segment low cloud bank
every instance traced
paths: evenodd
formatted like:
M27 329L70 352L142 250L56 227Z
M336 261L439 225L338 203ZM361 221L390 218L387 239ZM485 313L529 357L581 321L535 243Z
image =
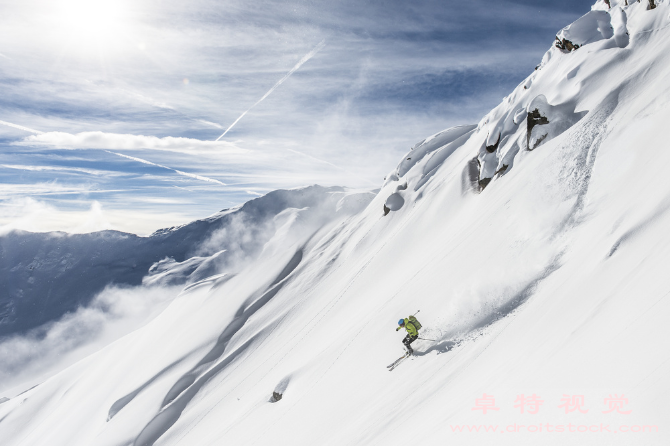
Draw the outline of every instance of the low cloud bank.
M24 335L13 335L0 340L0 392L8 391L15 393L38 383L42 380L65 368L95 351L145 324L152 319L170 303L181 291L181 286L126 287L108 286L94 298L90 304L64 316L57 321L46 324L31 331ZM2 396L14 396L10 394Z
M195 216L184 213L165 210L157 211L147 207L161 204L169 208L182 206L182 201L176 198L154 198L134 197L127 200L133 206L127 209L118 209L107 207L97 200L80 200L77 209L57 207L50 201L39 200L29 197L20 197L4 199L3 195L8 196L12 191L11 186L5 195L0 187L0 237L14 230L22 230L32 232L45 232L60 231L72 234L82 234L111 229L146 236L163 227L180 225L193 220ZM51 193L65 193L59 184L47 183L30 188L26 187L27 192L36 191L46 194ZM18 195L22 190L20 185L14 189ZM73 192L80 192L75 187Z

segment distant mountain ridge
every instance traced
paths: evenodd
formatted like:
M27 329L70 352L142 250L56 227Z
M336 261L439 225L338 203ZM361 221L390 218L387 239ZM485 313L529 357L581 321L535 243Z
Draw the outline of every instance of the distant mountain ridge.
M0 237L0 336L32 329L86 304L108 284L127 285L140 285L152 266L167 257L178 263L200 254L202 261L216 254L217 267L223 270L232 266L230 256L254 258L272 233L270 226L274 217L289 208L310 208L335 215L338 201L348 194L345 188L314 186L289 190L277 190L233 208L223 210L209 217L180 226L159 230L147 237L110 230L86 234L68 234L60 232L38 233L14 231ZM213 242L211 247L202 246L215 234L234 226L235 230ZM354 207L365 205L374 195L365 193L357 195L361 200ZM188 274L172 275L172 283L185 283L188 279Z

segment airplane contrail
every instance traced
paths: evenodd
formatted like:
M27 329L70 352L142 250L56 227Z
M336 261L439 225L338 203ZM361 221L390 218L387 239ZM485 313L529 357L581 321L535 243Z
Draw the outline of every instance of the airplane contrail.
M180 175L203 181L210 182L226 186L226 184L218 180L195 174L185 172L165 166L148 161L143 159L105 150L108 153L112 154L142 163L159 167L173 171ZM0 120L0 124L36 134L43 134L44 132L39 131L15 124Z
M4 121L0 121L0 124L3 125L15 128L21 130L36 134L42 134L43 132L32 129L19 125L11 123Z
M215 141L217 141L227 134L233 127L238 122L252 109L266 98L279 86L285 81L306 62L310 59L319 51L325 46L325 38L313 49L308 53L283 77L261 98L254 104L248 109L244 112L227 128L223 134L218 137Z
M190 177L198 180L216 183L221 185L226 186L226 184L218 180L195 174L185 172L162 165L148 161L143 159L106 150L105 152L112 154L135 161L146 164L155 166L175 172L180 175Z

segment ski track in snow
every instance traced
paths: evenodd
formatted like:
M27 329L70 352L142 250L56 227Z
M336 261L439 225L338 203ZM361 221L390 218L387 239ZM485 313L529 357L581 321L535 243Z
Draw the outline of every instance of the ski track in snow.
M563 147L581 147L571 172L569 182L576 194L576 199L572 210L558 231L557 235L569 228L573 227L579 223L579 217L584 209L586 197L588 193L592 174L600 146L604 139L608 136L607 129L610 117L618 105L620 89L611 93L598 108L591 119L585 121L582 128L573 133L574 137L567 140ZM567 151L567 157L573 157L572 151ZM565 165L570 165L567 161Z

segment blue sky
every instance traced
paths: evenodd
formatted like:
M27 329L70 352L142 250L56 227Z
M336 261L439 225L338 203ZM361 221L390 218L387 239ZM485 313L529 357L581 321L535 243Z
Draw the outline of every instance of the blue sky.
M275 189L314 184L375 188L414 142L456 124L475 123L531 72L552 43L555 33L590 9L591 1L305 1L24 0L20 2L0 0L0 167L0 229L89 231L110 228L143 234L206 216ZM213 141L323 40L326 44L265 99L248 112L219 142Z

